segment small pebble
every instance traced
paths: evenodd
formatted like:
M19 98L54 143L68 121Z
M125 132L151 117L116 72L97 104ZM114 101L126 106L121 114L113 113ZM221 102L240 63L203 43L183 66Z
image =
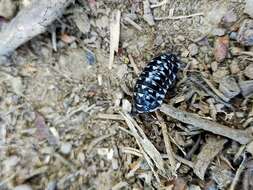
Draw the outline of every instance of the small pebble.
M119 107L122 99L123 97L124 96L122 91L115 91L114 94L114 103L116 107Z
M240 93L240 89L236 81L233 77L229 76L225 76L225 77L221 79L219 86L219 89L224 95L225 96L230 99L234 97Z
M0 3L0 16L10 19L14 16L17 11L16 3L11 0L1 0Z
M220 68L215 72L213 74L213 79L214 81L219 83L222 78L229 74L229 70L228 72L227 68L223 67L221 68Z
M253 44L253 20L249 19L245 19L240 28L238 33L237 40L241 45L248 46L252 46Z
M237 16L234 10L232 10L234 9L230 10L223 16L222 21L224 24L229 26L230 24L236 22L237 20Z
M189 51L188 50L184 48L183 50L182 48L182 51L181 56L185 58L188 57L189 53Z
M122 110L129 113L131 112L132 106L130 102L126 99L123 99L122 102Z
M253 80L248 80L246 81L240 81L239 84L240 87L242 92L242 95L245 97L253 94Z
M28 185L24 184L16 186L13 190L32 190L32 187Z
M198 54L198 46L195 44L193 43L189 45L188 49L191 56L194 56Z
M232 61L232 62L229 67L230 67L230 70L232 74L236 74L240 72L240 69L237 61Z
M236 40L237 38L238 33L236 32L232 32L229 34L229 38L232 40Z
M249 79L253 79L253 64L251 64L247 66L244 71L244 75L248 77Z
M72 144L68 143L64 143L61 145L60 152L65 155L71 154L70 153L72 149Z
M213 72L217 71L218 66L218 62L215 61L211 63L211 68Z
M253 1L251 0L246 0L245 3L246 1L244 12L250 16L252 19L253 17Z
M13 170L18 163L20 159L16 156L14 155L15 156L11 156L3 162L5 169L6 172Z
M199 68L199 64L200 65L197 59L192 58L190 62L190 69L194 70L195 69Z
M48 186L47 184L46 190L56 190L57 184L57 182L55 181L49 181Z
M89 51L87 51L86 54L86 60L89 65L91 65L95 64L96 61L94 53L93 53Z
M177 40L181 42L185 41L185 37L183 35L179 35L176 37L176 41Z
M84 34L87 34L90 30L91 27L90 20L88 17L88 15L81 9L76 9L74 12L73 20L78 29Z
M226 29L222 28L215 28L212 30L212 34L215 36L224 36L226 33Z

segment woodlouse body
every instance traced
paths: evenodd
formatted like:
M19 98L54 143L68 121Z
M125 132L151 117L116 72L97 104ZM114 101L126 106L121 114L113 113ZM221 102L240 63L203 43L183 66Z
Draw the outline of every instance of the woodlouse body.
M167 54L163 54L151 60L148 64L144 69L137 80L134 89L134 110L139 113L148 112L152 112L156 110L162 103L168 90L174 86L176 80L176 76L178 69L180 65L178 58L173 54Z

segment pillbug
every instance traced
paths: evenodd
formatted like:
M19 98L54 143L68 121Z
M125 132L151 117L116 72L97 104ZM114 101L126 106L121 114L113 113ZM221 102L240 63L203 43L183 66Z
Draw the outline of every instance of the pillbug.
M168 90L168 89L172 88L175 84L176 79L176 75L180 65L179 59L173 54L166 53L156 57L150 61L139 76L136 82L134 89L134 97L133 95L134 102L133 109L138 113L148 112L152 112L156 110L162 103Z

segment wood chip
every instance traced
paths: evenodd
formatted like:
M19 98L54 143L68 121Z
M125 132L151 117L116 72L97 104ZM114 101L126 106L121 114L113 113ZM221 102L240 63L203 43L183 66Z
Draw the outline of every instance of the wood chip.
M195 174L201 179L204 180L204 176L207 169L209 165L214 158L223 148L223 145L228 141L225 139L217 139L217 137L211 137L207 139L207 142L203 147L200 153L198 154L196 162L193 169Z
M114 60L114 53L117 52L118 52L119 41L120 33L120 22L121 12L118 10L116 10L112 12L112 14L110 24L110 52L109 65L109 69L112 69L112 67Z

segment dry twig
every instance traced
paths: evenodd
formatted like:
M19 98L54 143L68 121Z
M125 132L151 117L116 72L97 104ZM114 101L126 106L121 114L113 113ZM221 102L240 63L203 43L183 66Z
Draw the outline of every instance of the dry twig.
M109 69L112 69L112 67L114 60L114 53L117 52L118 52L119 39L120 35L120 20L121 14L119 10L115 10L112 14L110 26L110 52L109 65Z
M218 123L205 119L199 117L198 115L179 110L170 105L163 104L160 109L160 111L184 123L190 124L194 126L198 127L206 131L212 132L212 133L227 137L242 144L246 144L253 140L253 136L250 132L250 131L245 130L233 129Z
M161 17L157 17L153 18L157 21L166 20L176 20L180 19L189 18L197 16L202 16L205 14L201 12L199 13L197 13L188 15L178 16L173 16Z
M241 163L239 167L236 172L235 176L229 188L229 190L233 190L235 189L236 185L239 181L239 179L246 166L245 167L246 156L244 155L243 161Z
M55 19L61 15L63 11L73 0L42 0L40 1L32 1L31 5L21 10L13 20L4 27L0 34L0 55L7 55L12 52L18 47L42 32L46 31L47 26L52 23Z
M162 132L164 140L166 150L170 164L173 175L174 174L176 170L176 162L174 157L172 148L171 143L169 139L169 135L167 129L167 127L161 116L160 116L158 112L156 112L156 115L159 121L161 121L160 123L162 130Z

